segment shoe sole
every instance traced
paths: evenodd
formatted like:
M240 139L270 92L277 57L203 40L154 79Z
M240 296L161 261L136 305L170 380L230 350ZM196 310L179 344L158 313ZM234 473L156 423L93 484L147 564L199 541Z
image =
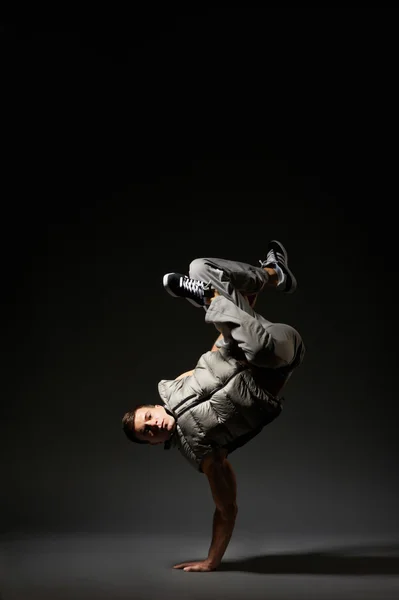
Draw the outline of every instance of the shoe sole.
M168 280L169 276L173 274L174 273L168 273L164 275L163 280L163 285L167 292L172 296L177 298L181 298L181 296L179 296L173 292L169 286ZM184 298L194 306L197 308L202 308L202 305L201 305L197 303L193 300L186 298Z
M271 244L275 244L279 247L281 252L284 256L285 263L285 267L287 271L291 278L291 286L290 290L286 291L287 290L281 290L282 292L287 294L291 294L295 292L297 288L297 281L291 270L289 269L288 264L288 254L285 248L282 243L277 240L273 240L269 243Z

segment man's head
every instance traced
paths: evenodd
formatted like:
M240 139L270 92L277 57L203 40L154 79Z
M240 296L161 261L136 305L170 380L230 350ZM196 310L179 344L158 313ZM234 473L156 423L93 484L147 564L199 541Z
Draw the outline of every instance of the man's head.
M123 429L129 439L137 443L148 443L154 445L166 442L171 436L175 427L175 419L167 413L164 407L159 405L140 405L125 414L122 419Z

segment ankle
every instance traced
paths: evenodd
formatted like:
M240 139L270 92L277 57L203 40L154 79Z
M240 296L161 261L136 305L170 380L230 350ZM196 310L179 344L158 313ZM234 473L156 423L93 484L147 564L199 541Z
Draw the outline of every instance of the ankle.
M220 295L218 291L217 290L213 290L213 295L211 296L204 296L204 302L205 306L210 306L211 302L218 296Z
M279 281L278 275L276 270L272 268L268 267L264 267L264 271L268 272L269 277L269 281L268 281L267 285L275 287L278 285Z

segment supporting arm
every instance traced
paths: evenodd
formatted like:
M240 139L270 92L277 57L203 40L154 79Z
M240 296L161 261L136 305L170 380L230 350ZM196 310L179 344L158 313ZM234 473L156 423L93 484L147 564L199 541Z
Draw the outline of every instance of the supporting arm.
M202 469L208 479L214 501L216 506L213 519L213 532L212 539L208 554L207 561L212 569L216 569L219 565L230 541L234 528L238 509L236 499L236 493L237 487L235 474L231 465L225 457L225 453L219 453L219 455L207 457L203 460Z

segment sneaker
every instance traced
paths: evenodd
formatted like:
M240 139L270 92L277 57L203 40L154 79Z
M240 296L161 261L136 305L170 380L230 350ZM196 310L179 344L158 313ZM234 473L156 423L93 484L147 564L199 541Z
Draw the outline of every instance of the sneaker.
M288 267L288 255L283 245L278 240L273 240L269 243L266 260L259 261L263 269L265 267L275 268L278 274L279 282L277 286L277 290L290 294L296 291L297 285L296 279L291 271Z
M185 298L196 307L205 307L205 299L213 296L213 290L209 285L202 281L192 279L185 275L177 273L169 273L164 275L163 280L163 285L168 293L175 297L181 297Z

